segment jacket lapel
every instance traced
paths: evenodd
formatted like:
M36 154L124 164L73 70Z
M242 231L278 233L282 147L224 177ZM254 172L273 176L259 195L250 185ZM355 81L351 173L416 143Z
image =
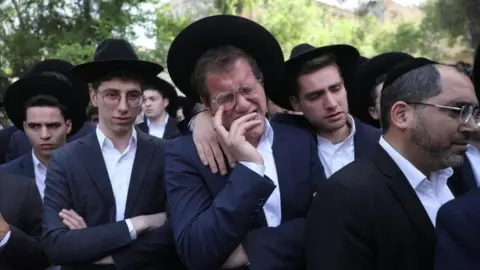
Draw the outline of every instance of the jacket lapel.
M380 145L377 145L377 148L374 157L375 162L380 170L385 176L388 184L392 192L401 204L408 215L411 221L417 228L420 234L430 241L434 241L435 235L434 227L428 215L416 193L400 169L392 159Z
M132 211L135 204L136 200L140 195L139 192L148 170L151 162L154 158L154 154L156 149L152 142L154 138L144 133L138 132L137 135L137 147L133 166L130 181L126 206L125 212L125 216L129 216ZM158 181L162 181L162 179L158 179Z
M96 132L94 131L83 137L78 140L84 146L79 148L79 152L80 160L85 163L85 167L94 183L97 189L105 203L107 205L111 207L110 214L110 219L115 220L116 213L115 212L115 201L112 188L107 170Z
M291 143L288 140L288 132L275 131L281 128L275 124L271 122L272 127L274 131L274 136L272 148L274 157L280 191L281 197L282 208L282 212L289 208L282 207L284 202L290 202L296 200L293 198L288 198L288 196L295 195L291 192L294 188L295 181L292 181L293 177L292 164L292 157L290 152L288 151L289 147L285 147L285 144ZM282 213L282 216L292 216L288 213Z
M177 123L173 118L169 117L169 118L166 125L164 134L163 138L166 139L172 139L176 137L180 134L179 130L177 126Z
M34 179L35 179L35 171L32 154L28 154L23 156L21 163L22 170L22 174L23 174Z
M380 132L377 134L371 132L367 129L366 125L356 118L354 118L355 125L356 131L354 137L354 149L355 159L367 156L371 153L378 142L380 137Z
M149 134L149 128L147 122L143 122L141 123L136 126L137 128L138 129L143 132L147 134Z

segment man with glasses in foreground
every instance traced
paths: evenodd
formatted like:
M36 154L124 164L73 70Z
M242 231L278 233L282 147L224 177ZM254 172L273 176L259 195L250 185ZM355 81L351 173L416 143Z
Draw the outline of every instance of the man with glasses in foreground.
M99 110L99 121L96 131L64 147L53 153L46 179L43 222L43 235L42 242L45 253L51 262L66 269L176 269L181 267L177 260L170 226L166 219L166 202L163 177L164 165L164 141L141 132L137 133L133 126L136 117L140 110L143 99L141 84L145 78L154 77L164 69L160 66L151 62L139 61L132 47L127 41L119 39L107 39L100 44L95 53L93 62L80 65L73 69L74 73L91 84L90 95L91 101Z
M220 15L202 19L186 27L175 39L170 48L167 61L170 75L173 81L186 96L202 102L214 118L214 125L220 141L232 154L238 163L224 175L214 174L201 162L191 135L177 138L167 145L165 172L167 195L171 213L172 225L178 253L189 270L217 270L222 268L251 269L304 269L304 219L313 196L313 190L322 177L323 171L318 158L315 142L309 133L286 125L270 122L266 119L267 101L264 89L277 89L283 68L283 54L280 46L271 33L253 21L238 16Z
M447 185L447 180L453 173L452 167L462 166L470 137L478 129L478 103L471 80L453 67L438 64L423 58L417 58L397 66L388 73L381 95L381 122L384 133L371 158L356 160L332 176L326 184L319 187L307 220L307 269L348 269L420 270L433 268L436 214L439 208L454 197Z

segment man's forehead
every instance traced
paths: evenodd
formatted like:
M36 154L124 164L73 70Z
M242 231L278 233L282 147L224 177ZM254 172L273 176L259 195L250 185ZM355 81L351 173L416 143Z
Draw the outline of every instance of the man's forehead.
M469 77L455 69L454 67L446 66L438 66L438 71L439 69L442 90L437 99L444 102L457 103L478 104L477 98L475 94L475 89L473 84Z

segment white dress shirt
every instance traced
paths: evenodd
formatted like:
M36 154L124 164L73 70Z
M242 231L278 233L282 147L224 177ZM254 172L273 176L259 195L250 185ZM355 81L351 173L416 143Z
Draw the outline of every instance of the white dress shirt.
M343 141L339 143L335 144L331 143L330 141L318 135L317 136L317 144L318 154L321 162L323 166L326 177L329 178L333 174L342 168L355 160L354 137L356 130L354 118L348 115L348 119L350 123L351 127L351 131L348 137Z
M282 216L281 207L281 201L279 185L277 171L272 149L274 134L273 130L267 119L265 119L265 131L256 149L257 149L264 161L264 165L260 165L250 162L239 162L253 171L262 176L267 176L271 180L272 180L276 187L268 199L263 207L268 227L276 227L280 225Z
M134 127L129 143L129 144L125 150L121 152L115 148L112 141L106 137L102 131L97 126L96 133L100 146L105 163L115 199L116 209L116 221L124 220L124 217L131 175L137 147L137 133ZM125 220L133 240L135 240L137 236L132 223L130 219Z
M439 209L442 205L455 198L447 185L447 179L453 175L453 168L447 168L431 173L428 178L389 144L382 136L379 143L394 161L403 173L416 193L428 215L433 225L435 226L436 217Z
M480 150L475 147L471 145L468 145L468 148L466 154L469 160L464 162L470 162L475 179L478 187L480 187Z
M149 128L149 134L156 137L161 138L163 138L165 132L166 126L168 122L169 118L168 114L166 114L165 118L163 123L157 124L153 124L148 118L147 120L147 124Z
M32 151L32 157L34 168L35 179L36 185L39 191L40 195L43 201L44 196L45 184L46 175L47 171L47 167L41 163L37 157L36 156L33 150Z

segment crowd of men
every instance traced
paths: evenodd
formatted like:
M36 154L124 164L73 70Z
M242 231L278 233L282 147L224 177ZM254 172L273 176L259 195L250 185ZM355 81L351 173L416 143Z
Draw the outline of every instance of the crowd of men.
M480 56L478 52L472 71L399 52L389 52L366 59L351 45L314 46L301 43L293 49L288 61L274 36L262 26L245 18L227 15L218 15L201 19L184 28L172 42L167 59L168 73L174 85L158 77L165 70L159 64L139 60L128 40L107 38L98 45L92 61L75 66L63 60L49 59L36 64L27 74L10 85L3 99L3 106L12 126L0 130L0 188L0 270L46 269L205 270L228 269L283 270L472 270L480 268L480 189L480 111L478 101L480 90ZM175 87L187 97L178 97Z

